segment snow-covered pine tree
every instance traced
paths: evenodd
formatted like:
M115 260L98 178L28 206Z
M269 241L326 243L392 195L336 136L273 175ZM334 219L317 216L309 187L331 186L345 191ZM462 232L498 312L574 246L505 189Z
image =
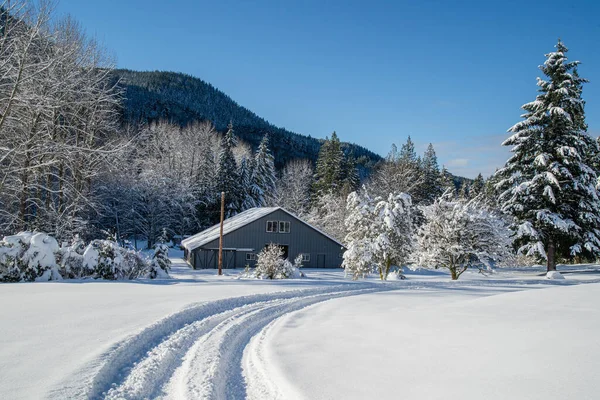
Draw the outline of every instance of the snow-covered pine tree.
M402 145L399 155L399 159L402 161L410 163L416 163L417 161L417 157L414 144L414 143L409 135L406 142L406 143Z
M433 146L430 142L422 160L422 165L424 178L423 187L423 200L425 204L430 204L434 202L436 198L440 196L443 192L440 180L440 171L436 154Z
M356 166L356 159L351 155L345 155L342 160L342 173L343 175L341 191L342 195L347 195L352 192L358 190L360 184L360 180Z
M445 196L450 196L455 197L457 193L457 189L451 175L444 165L440 173L440 177L441 187Z
M364 187L361 193L353 192L348 197L347 205L348 215L345 221L348 232L346 237L347 249L343 256L343 266L347 272L351 273L354 279L364 276L371 272L378 271L381 280L386 280L392 266L401 266L407 262L412 250L413 225L412 204L410 196L404 193L396 194L389 194L387 199L371 198Z
M265 206L268 197L273 195L275 187L275 175L274 158L268 146L268 135L265 135L260 143L255 156L254 167L252 177L252 183L253 191L255 194L255 202L256 206L261 207Z
M417 237L417 244L416 261L418 265L430 268L447 268L451 273L452 280L457 280L463 272L473 265L483 265L491 268L493 262L499 261L508 255L510 243L508 226L501 216L488 207L478 198L468 201L462 198L454 200L448 191L433 204L422 208L426 222L419 230Z
M227 133L222 137L218 159L217 172L217 183L216 187L219 198L221 192L225 192L225 200L226 198L225 208L226 218L236 214L240 211L241 203L241 188L238 170L233 151L236 141L233 130L233 126L229 124Z
M497 186L502 192L499 198L502 210L514 216L515 245L519 248L517 252L546 259L548 271L556 270L556 260L558 253L565 256L586 255L592 256L600 254L600 201L596 187L597 175L588 162L592 153L598 149L586 130L581 87L585 80L577 75L577 61L569 62L566 57L567 49L559 39L555 51L546 55L547 59L540 68L547 79L538 78L539 93L536 100L521 106L526 112L523 120L509 129L513 135L502 144L512 148L513 155L497 173L499 180Z
M475 197L483 193L485 185L485 182L481 173L480 172L472 183L470 187L470 193L471 197Z
M160 278L164 278L168 277L168 273L171 267L171 261L168 256L169 248L167 244L167 240L166 229L165 229L160 237L154 247L154 253L149 265L147 275L151 279Z
M255 198L256 193L255 193L253 184L252 183L253 167L254 163L250 161L243 157L240 163L239 174L241 186L243 194L242 198L241 211L243 211L257 206Z
M460 188L458 192L458 197L462 199L467 199L467 200L471 198L471 190L470 186L467 181L462 181Z
M320 150L316 164L315 177L315 181L313 184L313 192L316 201L321 194L331 192L338 192L341 187L341 183L343 176L343 160L344 156L339 139L335 131L329 140L327 137Z

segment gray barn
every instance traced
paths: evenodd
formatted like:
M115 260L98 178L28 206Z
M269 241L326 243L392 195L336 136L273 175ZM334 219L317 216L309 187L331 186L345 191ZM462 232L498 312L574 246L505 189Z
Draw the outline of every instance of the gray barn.
M280 207L263 207L250 209L225 220L223 228L223 268L243 268L247 265L254 267L256 263L256 255L267 245L271 243L280 245L284 251L284 257L293 260L301 253L304 267L325 268L340 268L342 260L342 254L345 249L342 244ZM186 261L195 269L218 268L219 230L219 224L182 241Z

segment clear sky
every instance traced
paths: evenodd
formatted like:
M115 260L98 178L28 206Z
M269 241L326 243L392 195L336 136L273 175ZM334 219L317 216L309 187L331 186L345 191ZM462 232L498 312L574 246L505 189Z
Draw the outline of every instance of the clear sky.
M91 35L97 37L115 56L119 67L137 70L165 70L189 73L211 83L243 105L274 124L302 134L325 137L335 130L342 140L355 142L383 155L387 154L392 143L403 144L409 134L421 152L432 141L440 159L453 173L473 178L479 171L488 176L507 159L508 152L500 146L508 128L520 120L521 105L535 98L538 66L560 37L570 49L569 58L583 61L579 72L591 82L584 87L589 132L596 137L600 133L600 0L570 1L486 1L378 1L276 0L272 1L192 0L151 1L135 0L59 0L57 15L72 14Z

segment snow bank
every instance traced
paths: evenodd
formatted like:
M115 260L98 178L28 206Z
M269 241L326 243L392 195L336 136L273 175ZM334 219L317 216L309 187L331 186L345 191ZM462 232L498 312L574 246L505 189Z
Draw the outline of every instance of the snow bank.
M115 242L108 240L94 240L86 246L80 238L76 236L71 244L64 243L62 248L55 239L46 233L22 232L16 235L6 236L0 242L0 282L45 281L54 280L88 278L115 279L133 279L141 277L156 278L167 278L170 265L168 258L168 248L162 244L152 261L148 261L138 252L121 247Z
M565 279L563 275L560 272L556 271L549 271L548 273L547 271L546 278L548 279L559 280L563 280Z

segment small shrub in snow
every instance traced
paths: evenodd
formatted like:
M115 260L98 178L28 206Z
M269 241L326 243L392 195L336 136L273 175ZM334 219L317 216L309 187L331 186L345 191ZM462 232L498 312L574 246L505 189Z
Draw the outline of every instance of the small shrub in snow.
M30 232L22 232L16 235L4 237L0 245L0 281L9 282L17 282L23 280L22 272L27 268L23 260L23 256L29 247L29 241L32 235Z
M260 279L283 279L304 277L304 275L299 269L301 266L301 256L298 256L293 264L283 258L284 253L282 248L275 244L270 244L257 254L257 265L254 272L255 276Z
M161 278L168 277L168 273L171 267L171 261L168 257L169 247L163 243L159 243L154 246L155 251L152 259L150 263L148 273L148 277L152 279L157 278Z
M549 271L548 273L547 271L546 277L547 279L558 280L563 280L565 279L563 275L560 272L556 271Z

